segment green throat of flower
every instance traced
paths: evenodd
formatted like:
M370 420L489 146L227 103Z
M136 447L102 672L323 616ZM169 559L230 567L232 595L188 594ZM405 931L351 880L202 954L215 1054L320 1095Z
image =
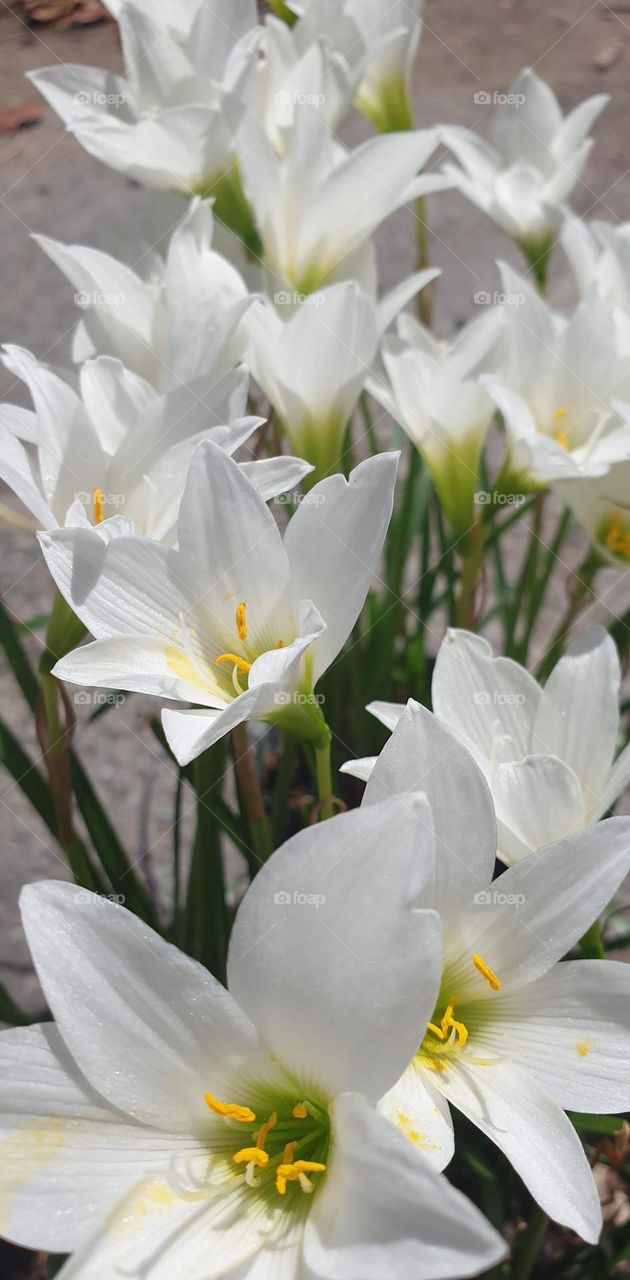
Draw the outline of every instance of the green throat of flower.
M445 990L450 990L443 982L434 1012L428 1024L426 1033L416 1055L418 1064L435 1072L445 1072L449 1062L460 1056L468 1044L471 1031L477 1027L487 1002L462 999L456 994L443 995ZM492 990L497 993L501 987L501 981L480 955L474 953L470 962ZM482 1065L481 1060L475 1059L478 1065Z
M221 1101L208 1091L204 1098L210 1111L225 1122L226 1140L224 1157L237 1176L258 1195L268 1197L277 1204L279 1197L290 1205L296 1197L312 1195L321 1183L326 1172L330 1138L330 1123L327 1109L321 1102L281 1094L273 1098L273 1109L263 1116L249 1106Z

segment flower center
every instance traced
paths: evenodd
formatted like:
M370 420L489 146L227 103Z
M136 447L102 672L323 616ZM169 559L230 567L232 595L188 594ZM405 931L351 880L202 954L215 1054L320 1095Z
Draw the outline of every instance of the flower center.
M570 442L568 432L558 425L552 431L552 436L560 446L566 450L570 449ZM553 415L553 421L557 424L561 423L567 416L567 410L561 407L556 410Z
M600 538L610 552L624 560L630 560L630 522L623 523L620 513L616 512L605 522L600 534Z
M226 1143L225 1157L243 1177L244 1183L262 1193L270 1193L273 1198L286 1196L288 1191L310 1195L317 1189L317 1181L311 1176L325 1173L330 1137L328 1112L324 1106L310 1099L297 1099L279 1095L274 1109L261 1124L253 1108L220 1100L207 1091L204 1099L211 1112L224 1120L231 1140Z
M215 665L219 667L226 663L232 663L232 682L237 696L245 691L239 680L239 675L248 676L252 663L236 653L227 652L218 656L215 660ZM241 602L236 606L235 615L235 627L238 638L243 644L247 639L248 634L247 613L246 602ZM275 645L279 649L285 647L282 640Z
M440 993L432 1019L427 1026L427 1031L416 1056L423 1065L433 1071L441 1072L445 1070L449 1056L461 1055L468 1042L470 1033L470 1017L474 1015L474 1001L468 1003L468 1013L459 1018L455 1017L456 1006L462 1003L460 996L450 995L445 1001ZM479 953L471 957L473 965L494 992L499 991L501 987L501 981Z
M98 525L104 521L104 500L103 491L99 486L92 489L93 511L93 516L94 524Z

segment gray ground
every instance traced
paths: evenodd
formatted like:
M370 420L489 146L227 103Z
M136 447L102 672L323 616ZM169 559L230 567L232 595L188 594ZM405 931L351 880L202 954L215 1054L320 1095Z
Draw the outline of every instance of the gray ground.
M485 129L491 108L474 102L476 92L504 90L522 66L529 63L552 84L566 109L593 92L607 91L613 99L596 128L597 145L573 203L582 213L613 220L630 218L630 149L626 132L630 102L630 4L564 0L552 5L542 0L428 0L426 27L416 74L416 118L420 125L454 121ZM0 138L0 209L4 270L0 340L20 343L54 363L68 359L70 335L76 316L70 288L28 237L35 230L63 239L108 247L114 223L122 223L134 235L145 195L86 155L48 108L39 126ZM76 741L111 815L137 858L148 849L166 890L174 775L147 731L148 703L134 699L90 726L83 715ZM0 866L0 976L20 1000L36 1010L40 998L31 976L15 905L21 884L47 876L65 876L65 868L43 827L5 776L0 782L0 810L4 844ZM455 193L433 200L431 257L445 272L437 292L437 325L445 335L473 313L473 293L498 286L494 258L501 255L517 262L506 237ZM83 62L117 69L121 63L114 24L57 32L45 27L28 30L9 6L0 2L0 109L33 101L38 96L23 76L27 70L57 62ZM49 606L51 584L30 534L0 527L3 554L0 579L8 605L21 620L29 620ZM405 211L392 218L379 238L383 281L391 285L414 268L412 215ZM4 673L2 713L35 755L33 728L10 678ZM615 573L602 574L592 618L627 607ZM553 270L553 291L558 300L572 300L568 271L559 252ZM357 117L343 131L351 143L368 134L368 127ZM552 625L564 606L562 585L548 608ZM18 399L11 377L0 369L0 393ZM565 557L570 568L577 563L584 549L578 536Z

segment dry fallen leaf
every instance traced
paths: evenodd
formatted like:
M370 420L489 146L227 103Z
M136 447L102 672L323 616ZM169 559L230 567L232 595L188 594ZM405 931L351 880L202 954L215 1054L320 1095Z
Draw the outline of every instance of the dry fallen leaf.
M109 17L104 5L98 0L22 0L26 15L29 20L42 23L51 23L60 28L76 25L82 25L101 21Z
M0 108L0 135L13 133L22 128L29 127L38 123L44 114L44 107L42 103L36 102L30 102L17 107L5 108Z

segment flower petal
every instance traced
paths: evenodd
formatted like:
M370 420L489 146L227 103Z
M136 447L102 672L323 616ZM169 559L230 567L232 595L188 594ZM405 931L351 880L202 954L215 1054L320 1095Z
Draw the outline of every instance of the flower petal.
M496 833L493 802L483 775L466 749L420 704L410 700L390 738L385 745L369 778L362 803L368 806L384 797L422 789L427 796L436 839L435 876L423 894L423 905L435 907L445 920L450 913L469 901L474 892L490 880L494 867L496 848Z
M374 578L391 515L398 458L398 454L383 454L363 462L353 470L347 482L342 475L331 476L315 486L289 523L285 537L285 545L298 595L313 601L327 624L327 631L318 644L314 657L314 683L336 657L352 629Z
M60 1253L79 1249L117 1202L148 1170L165 1174L177 1154L185 1158L199 1152L199 1144L191 1139L124 1122L124 1117L98 1096L80 1073L54 1024L7 1030L0 1035L0 1067L3 1083L0 1113L0 1219L3 1235L25 1247Z
M347 1093L336 1100L333 1117L334 1151L325 1181L305 1228L305 1261L320 1280L409 1280L437 1280L451 1276L465 1277L480 1274L505 1256L506 1245L481 1214L463 1195L454 1189L392 1124L372 1110L360 1095Z
M526 756L523 760L499 764L492 781L492 792L496 809L498 831L499 857L508 865L567 835L572 834L581 829L586 821L582 788L573 770L560 759L553 756Z
M414 1060L408 1066L397 1083L379 1102L377 1110L395 1124L420 1152L440 1170L449 1163L454 1153L454 1135L449 1106L442 1094L432 1087L426 1078L426 1073L419 1070Z
M622 1112L630 1109L630 966L621 962L580 960L560 963L541 979L523 990L498 997L493 1004L492 1037L509 1044L511 1056L530 1071L546 1091L563 1108L589 1113ZM483 1033L489 1041L490 1031Z
M264 720L279 711L284 694L279 685L267 683L250 688L236 698L223 710L201 710L179 711L169 708L162 711L162 723L168 743L179 764L185 766L234 728L247 720Z
M331 1095L354 1083L375 1101L395 1082L418 1046L434 1004L441 967L440 926L435 914L410 909L432 870L432 830L424 796L406 795L344 813L299 833L283 845L258 874L239 909L231 937L228 966L229 984L241 1006L255 1017L257 1026L277 1058L306 1084L310 1080Z
M439 1074L439 1084L448 1099L500 1147L539 1204L555 1221L569 1227L591 1243L597 1242L601 1228L601 1209L592 1173L576 1131L560 1107L545 1092L530 1073L508 1059L489 1066L449 1064L448 1070Z
M174 645L166 645L160 638L128 635L99 640L78 648L57 663L53 670L57 678L79 685L128 690L214 707L223 707L224 698L216 696L208 685L194 679L195 671L186 654ZM183 674L178 674L180 667Z
M21 898L23 922L40 981L66 1045L91 1085L118 1110L144 1123L181 1133L204 1133L209 1116L203 1094L209 1089L218 1096L228 1096L237 1072L246 1062L248 1070L253 1066L257 1047L256 1032L229 994L202 966L174 948L126 909L76 887L51 881L26 887Z

